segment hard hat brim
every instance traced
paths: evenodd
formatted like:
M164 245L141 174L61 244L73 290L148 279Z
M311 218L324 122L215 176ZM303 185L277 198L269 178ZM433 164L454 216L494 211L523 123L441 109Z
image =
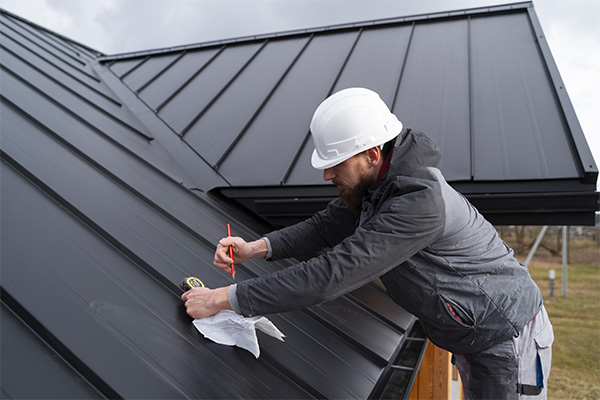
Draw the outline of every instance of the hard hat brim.
M312 166L316 169L321 170L327 169L339 164L347 159L351 157L356 154L339 157L335 159L327 159L327 160L320 158L316 149L314 149L312 154L311 161Z
M315 169L322 170L333 167L362 152L370 148L379 146L386 143L399 135L403 128L402 122L395 118L394 125L382 139L380 143L376 143L367 148L356 149L353 151L338 157L325 159L320 157L316 148L313 151L311 158L311 164Z

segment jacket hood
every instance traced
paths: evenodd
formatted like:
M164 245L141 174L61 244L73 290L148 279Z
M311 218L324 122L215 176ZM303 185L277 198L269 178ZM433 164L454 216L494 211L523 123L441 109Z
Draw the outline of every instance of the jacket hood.
M441 154L434 142L423 133L415 130L404 128L397 138L394 147L389 169L388 174L394 175L403 174L403 172L412 169L422 167L436 167L441 159Z

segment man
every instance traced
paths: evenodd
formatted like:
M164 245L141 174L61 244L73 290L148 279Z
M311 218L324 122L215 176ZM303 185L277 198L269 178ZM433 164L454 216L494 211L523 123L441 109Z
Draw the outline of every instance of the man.
M236 237L222 239L217 246L214 264L228 272L231 262L227 250L232 245L235 261L239 263L254 257L273 259L310 256L329 246L332 250L280 271L223 288L214 289L196 288L182 295L188 314L195 318L210 316L223 309L231 309L246 316L294 310L332 299L349 292L379 277L393 300L418 317L430 341L454 354L467 398L545 398L553 337L552 328L542 303L542 296L525 267L513 257L513 252L498 236L495 230L464 197L449 186L436 166L440 158L437 148L424 134L405 128L375 92L361 88L349 88L336 93L321 103L315 112L310 127L315 148L311 160L313 167L324 170L323 177L337 186L340 197L310 219L251 242Z

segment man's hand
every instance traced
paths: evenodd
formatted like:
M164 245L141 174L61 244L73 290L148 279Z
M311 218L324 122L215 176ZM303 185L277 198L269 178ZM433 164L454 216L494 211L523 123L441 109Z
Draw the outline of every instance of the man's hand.
M218 313L220 310L231 309L227 295L228 287L223 287L215 289L210 289L203 287L195 287L184 293L181 297L185 304L188 315L193 318L204 318Z
M220 240L215 251L214 261L214 265L220 268L226 272L231 273L230 263L242 263L251 258L260 257L264 257L267 253L268 248L265 241L261 239L249 243L239 237L228 237ZM232 246L233 254L233 259L229 258L228 246Z

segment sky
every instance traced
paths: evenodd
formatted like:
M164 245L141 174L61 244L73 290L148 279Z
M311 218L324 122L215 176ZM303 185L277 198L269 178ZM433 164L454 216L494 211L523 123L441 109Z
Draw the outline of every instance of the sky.
M503 0L1 0L0 7L51 30L106 54L116 54L262 34L426 13L441 12L519 2ZM600 166L600 0L533 0L534 7L555 61L597 165Z

